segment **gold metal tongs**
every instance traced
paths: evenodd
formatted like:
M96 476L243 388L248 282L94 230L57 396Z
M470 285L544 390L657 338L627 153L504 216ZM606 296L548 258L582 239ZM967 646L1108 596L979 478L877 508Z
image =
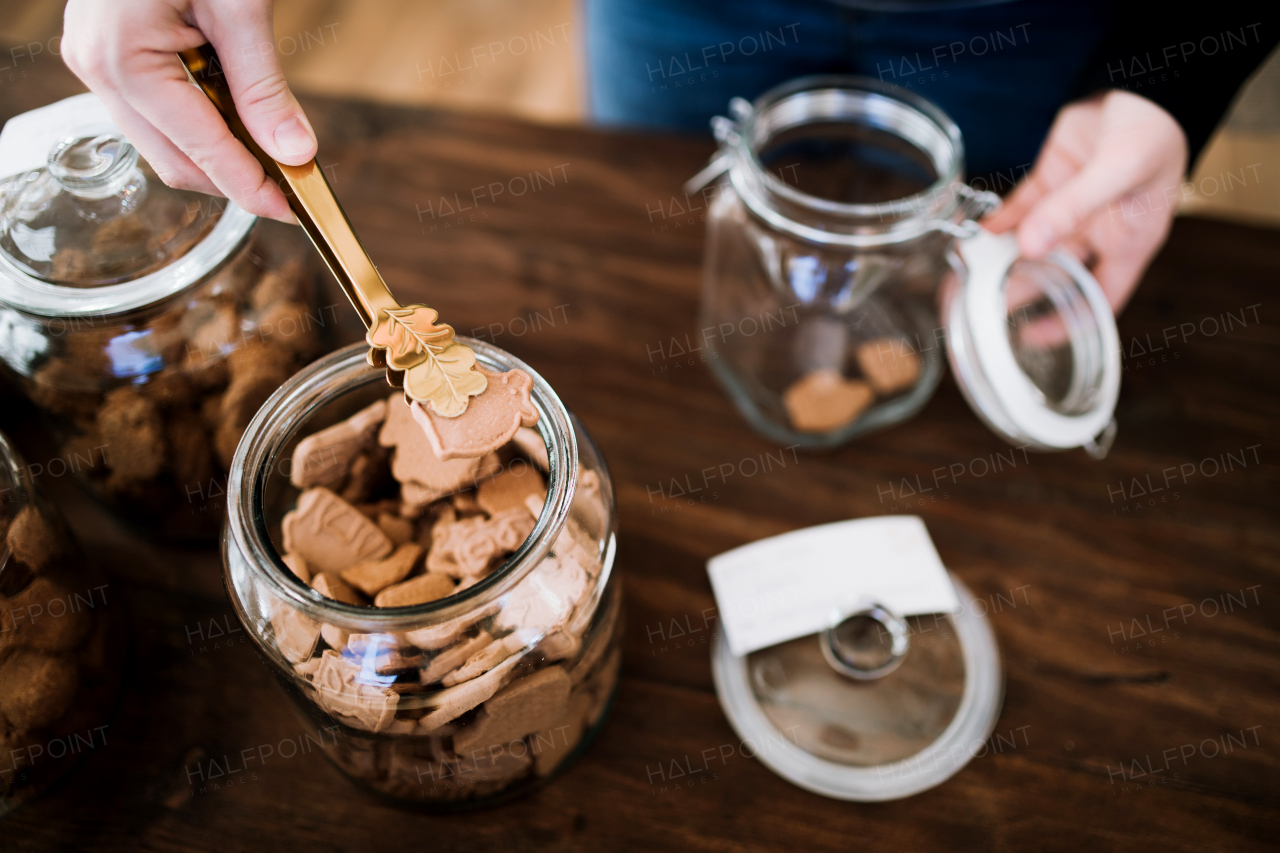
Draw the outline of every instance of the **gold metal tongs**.
M193 81L207 96L224 119L234 136L245 145L285 194L290 207L348 297L367 328L370 365L386 368L388 381L394 387L403 388L407 397L445 417L455 417L466 411L470 398L484 392L488 379L475 367L475 355L470 348L455 340L453 327L437 323L438 312L423 304L399 305L364 249L316 160L297 167L276 162L251 138L235 107L223 68L213 47L208 44L178 53Z

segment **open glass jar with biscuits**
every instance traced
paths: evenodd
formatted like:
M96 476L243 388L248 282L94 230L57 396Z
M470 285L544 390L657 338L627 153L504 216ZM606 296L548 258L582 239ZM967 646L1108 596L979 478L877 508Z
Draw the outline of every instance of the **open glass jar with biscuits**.
M1000 204L997 196L964 183L964 146L958 126L938 108L914 93L864 77L807 77L776 87L751 103L737 98L712 125L721 148L710 164L685 187L710 196L700 328L711 368L752 427L781 444L831 448L859 435L903 421L924 407L943 375L944 350L963 394L983 420L1010 443L1039 450L1079 448L1104 455L1114 435L1113 412L1119 389L1120 353L1114 319L1099 285L1075 258L1059 250L1041 262L1020 258L1013 238L986 233L975 221Z
M82 95L37 111L48 115L33 125L47 143L45 162L6 178L0 186L0 361L49 419L69 466L112 508L153 535L172 540L214 541L224 518L226 473L239 438L254 412L287 377L318 354L336 306L327 313L317 307L318 263L299 227L261 220L225 200L167 187L105 116L93 95Z
M0 818L45 789L84 756L107 745L109 716L113 712L124 657L123 634L113 617L116 595L88 561L56 507L35 488L31 471L4 435L0 433Z
M473 436L451 435L441 420L428 430L424 414L387 386L383 369L370 367L364 345L350 346L312 364L285 384L253 419L238 450L229 484L229 509L223 549L228 590L239 617L305 718L334 734L324 753L355 782L382 795L436 809L455 809L517 795L545 780L584 747L604 718L619 676L620 588L613 574L615 514L611 480L592 442L541 377L503 350L467 339L489 384L467 412L499 426L478 443ZM515 406L491 418L489 404Z

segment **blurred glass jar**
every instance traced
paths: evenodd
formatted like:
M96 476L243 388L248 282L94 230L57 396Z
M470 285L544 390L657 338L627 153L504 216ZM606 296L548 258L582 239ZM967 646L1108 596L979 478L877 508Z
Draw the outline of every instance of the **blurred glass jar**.
M34 487L30 471L4 435L0 433L0 818L48 787L87 752L107 745L107 721L114 707L124 653L122 633L110 615L116 600L105 580L91 566L57 510Z
M67 465L119 514L157 536L172 540L213 540L225 516L225 476L240 435L259 405L289 376L319 352L329 316L317 307L318 264L300 228L258 219L225 200L166 187L117 130L99 126L71 130L50 150L46 166L16 174L0 185L0 358L29 397L49 416Z
M734 98L729 113L711 122L722 149L685 190L710 195L700 332L713 371L754 428L782 444L826 448L909 418L926 403L940 382L944 347L963 392L983 420L1011 443L1044 450L1084 446L1096 455L1104 454L1114 434L1112 415L1119 387L1120 352L1113 316L1096 281L1075 259L1057 251L1042 263L1019 258L1013 238L992 236L974 222L999 205L999 197L964 184L964 153L960 130L941 110L917 95L877 81L850 77L810 77L765 92L754 104Z
M546 503L530 536L502 566L476 584L447 598L415 606L379 608L348 605L323 596L302 582L281 560L281 520L300 494L288 478L294 448L303 437L346 418L389 394L384 370L369 367L363 343L341 349L301 371L268 401L249 427L238 452L229 485L229 514L222 544L227 587L238 616L304 717L314 726L324 753L356 783L379 793L444 811L519 795L542 783L583 749L602 724L619 678L622 617L619 581L611 575L615 551L615 509L611 481L603 459L583 429L541 377L507 352L472 339L460 338L475 351L478 364L493 372L521 368L533 377L532 399L549 459ZM443 687L439 678L489 641L502 641L508 656L461 682ZM583 567L587 580L579 595L567 596L555 581L556 569L567 560Z

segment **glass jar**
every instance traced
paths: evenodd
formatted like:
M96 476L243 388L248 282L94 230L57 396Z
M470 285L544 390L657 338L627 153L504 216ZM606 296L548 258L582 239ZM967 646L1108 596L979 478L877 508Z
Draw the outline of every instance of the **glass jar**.
M4 435L0 433L0 818L48 787L87 752L107 745L108 723L118 689L124 650L118 623L110 617L116 601L110 587L88 561L57 510L34 487L30 471Z
M781 444L827 448L913 416L927 401L941 380L944 347L966 397L984 420L1011 443L1043 450L1082 447L1104 455L1114 433L1113 411L1119 387L1120 353L1114 320L1097 281L1075 259L1056 251L1045 262L1020 259L1013 238L985 233L974 221L1000 204L997 196L964 184L964 150L960 130L940 109L913 93L869 79L835 76L802 78L764 93L754 104L734 98L729 113L711 122L722 149L685 190L710 196L700 325L713 371L753 428Z
M0 361L47 416L70 467L115 511L151 534L170 540L213 540L224 518L226 473L240 436L259 405L293 372L318 354L329 317L317 308L318 265L300 227L259 220L226 200L166 187L117 129L101 124L78 124L74 115L66 116L44 166L13 175L0 185Z
M237 453L228 489L229 511L223 544L227 588L238 616L302 714L322 734L325 754L357 784L390 797L445 811L516 795L542 782L584 748L602 722L619 678L621 625L620 587L613 575L615 512L611 481L603 459L581 427L542 378L503 350L471 339L459 338L475 351L478 365L497 373L518 367L533 376L532 400L547 453L547 497L531 534L503 565L482 580L441 600L412 606L375 608L346 604L322 596L299 579L282 559L281 520L300 495L289 477L294 448L303 437L359 412L389 394L384 370L369 367L364 344L351 345L316 362L287 382L254 418ZM444 687L440 676L488 641L502 641L509 657ZM586 582L571 596L548 580L566 560L585 568Z

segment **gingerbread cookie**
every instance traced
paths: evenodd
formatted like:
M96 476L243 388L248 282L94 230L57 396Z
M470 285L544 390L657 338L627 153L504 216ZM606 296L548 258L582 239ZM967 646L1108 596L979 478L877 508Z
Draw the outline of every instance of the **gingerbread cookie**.
M532 378L522 370L514 369L500 374L478 368L487 378L488 384L484 392L471 400L465 412L456 417L448 418L438 415L435 411L416 404L411 407L413 416L426 435L436 456L442 460L478 458L493 452L511 440L520 427L532 427L537 423L538 414L531 401Z

